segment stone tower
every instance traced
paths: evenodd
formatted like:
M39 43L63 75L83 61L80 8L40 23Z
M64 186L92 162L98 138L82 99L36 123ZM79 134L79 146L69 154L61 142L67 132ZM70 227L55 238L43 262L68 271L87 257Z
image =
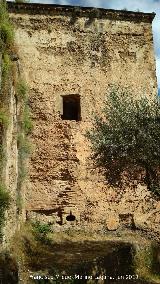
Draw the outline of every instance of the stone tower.
M158 228L158 217L156 209L157 203L152 200L146 187L137 183L136 187L128 187L123 193L108 185L102 171L96 168L90 156L90 146L85 136L86 131L92 124L93 112L101 113L105 99L112 85L129 88L136 96L142 95L153 96L157 95L157 87L151 23L155 15L138 12L121 11L57 5L30 4L9 2L8 6L11 20L15 28L16 43L19 51L19 56L26 80L30 89L29 96L29 103L33 124L33 130L30 136L30 140L33 145L33 151L29 161L29 174L25 191L25 208L27 218L50 222L59 230L69 226L100 228L105 228L112 231L126 223L129 227L133 221L140 226L147 222L147 226ZM149 217L147 213L153 203L155 209Z

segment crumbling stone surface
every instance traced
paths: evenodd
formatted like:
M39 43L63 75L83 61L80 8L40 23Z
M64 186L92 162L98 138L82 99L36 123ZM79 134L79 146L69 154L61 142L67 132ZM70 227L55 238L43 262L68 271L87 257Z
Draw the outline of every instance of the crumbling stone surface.
M71 8L58 7L47 8L47 15L44 8L30 4L10 4L10 16L15 28L16 43L19 49L19 56L23 66L27 82L30 88L29 101L34 127L30 139L33 146L33 152L29 162L29 177L26 189L26 208L28 218L47 220L60 227L67 223L66 218L71 212L76 218L76 226L91 226L96 229L104 227L108 230L117 230L121 225L122 215L133 216L132 221L139 228L140 217L145 216L148 228L159 230L159 209L157 201L153 199L144 184L128 185L121 190L108 185L103 171L95 167L94 161L90 158L91 152L89 142L85 136L86 131L92 126L93 116L95 112L100 115L107 95L113 84L128 88L136 97L142 95L155 96L157 91L151 24L152 15L139 13L99 11L101 16L94 15L84 8L78 16ZM61 116L62 106L62 96L80 94L81 110L81 121L62 120ZM48 218L44 217L46 210L52 211Z
M10 239L15 232L17 228L18 224L17 203L17 195L18 173L18 161L17 138L17 125L18 125L17 121L18 105L15 98L15 92L14 88L12 84L12 79L10 79L9 88L9 92L5 94L5 96L1 94L1 102L5 108L7 112L8 116L8 124L6 128L3 127L3 130L0 136L1 136L2 142L1 140L3 152L4 153L1 162L1 170L2 180L6 187L6 189L9 193L10 199L11 200L9 208L5 213L5 225L3 228L2 233L3 235L2 242L4 246L7 246Z

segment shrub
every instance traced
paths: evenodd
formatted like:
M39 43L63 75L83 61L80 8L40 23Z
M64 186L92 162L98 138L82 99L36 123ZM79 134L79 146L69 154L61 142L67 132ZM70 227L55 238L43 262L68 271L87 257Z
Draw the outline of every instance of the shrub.
M153 267L154 267L156 260L154 254L154 247L153 243L146 247L142 247L136 250L136 252L134 256L133 257L133 266L136 274L138 274L141 280L142 279L147 280L155 283L159 283L160 279L160 277L158 271L154 271Z
M10 73L12 62L11 64L10 56L6 53L4 53L2 57L2 79L3 83L7 78L8 80L8 77Z
M4 163L6 160L6 153L3 145L1 143L0 146L0 173L1 173L3 169Z
M9 119L6 113L4 112L6 111L1 110L0 113L0 125L3 125L1 126L7 127L9 123Z
M26 82L23 80L21 79L17 82L16 91L18 98L22 99L23 100L27 100L27 96L28 88Z
M0 25L1 43L1 49L4 48L10 48L14 41L14 33L13 28L9 20L9 16L7 12L6 5L4 2L2 3L0 3Z
M26 140L26 137L21 133L20 133L17 138L19 153L19 155L22 160L28 157L28 156L31 152L31 147L30 143Z
M29 108L27 104L26 103L24 109L23 114L22 127L25 133L25 134L29 134L31 131L33 127L32 122L30 116L30 112Z
M9 48L12 43L13 43L14 35L13 29L11 25L7 20L5 23L4 21L1 25L1 39L3 43L4 44L8 46Z
M15 0L16 3L28 3L30 1L28 0Z
M12 47L14 43L14 33L13 28L9 20L9 16L7 12L6 5L5 1L2 3L0 3L0 51L2 55L2 93L4 92L6 87L8 86L9 80L8 78L11 70L12 68L12 66L10 58L10 54Z
M108 180L111 182L120 182L123 172L128 170L131 166L142 167L146 173L145 181L149 189L160 195L158 172L160 164L160 102L156 97L155 100L149 101L146 97L142 97L136 100L132 95L126 92L123 92L117 89L113 89L111 93L108 95L103 112L101 117L95 116L92 129L88 131L86 135L92 143L93 156L99 166L101 166L107 170Z
M2 229L5 219L5 211L9 206L10 202L10 198L9 194L6 189L4 185L0 184L0 239L2 236Z
M41 241L46 244L48 244L50 241L51 240L47 237L48 233L52 232L51 227L51 225L49 224L42 223L39 221L35 221L37 222L32 223L33 231L37 240Z

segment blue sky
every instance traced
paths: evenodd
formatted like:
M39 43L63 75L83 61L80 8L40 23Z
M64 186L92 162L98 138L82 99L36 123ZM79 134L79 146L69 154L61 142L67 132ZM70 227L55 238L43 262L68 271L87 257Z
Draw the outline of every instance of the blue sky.
M118 9L122 9L127 8L128 10L135 11L139 10L143 12L155 12L156 16L153 22L153 26L154 44L155 50L156 60L157 78L159 87L160 89L160 0L93 0L54 0L32 0L29 2L38 3L45 3L69 5L88 6L103 8Z

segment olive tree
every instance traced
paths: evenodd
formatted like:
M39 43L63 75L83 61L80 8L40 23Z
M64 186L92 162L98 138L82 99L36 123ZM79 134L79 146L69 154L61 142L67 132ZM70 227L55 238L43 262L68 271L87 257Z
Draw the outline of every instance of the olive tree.
M123 92L118 89L113 89L107 97L105 102L103 111L101 116L95 115L93 122L93 127L86 133L91 142L94 158L98 164L107 170L108 176L108 181L111 176L118 180L122 177L121 173L133 166L142 168L145 173L145 181L149 189L160 195L158 174L160 163L160 102L158 98L150 100L145 96L137 99L131 94L127 92Z

